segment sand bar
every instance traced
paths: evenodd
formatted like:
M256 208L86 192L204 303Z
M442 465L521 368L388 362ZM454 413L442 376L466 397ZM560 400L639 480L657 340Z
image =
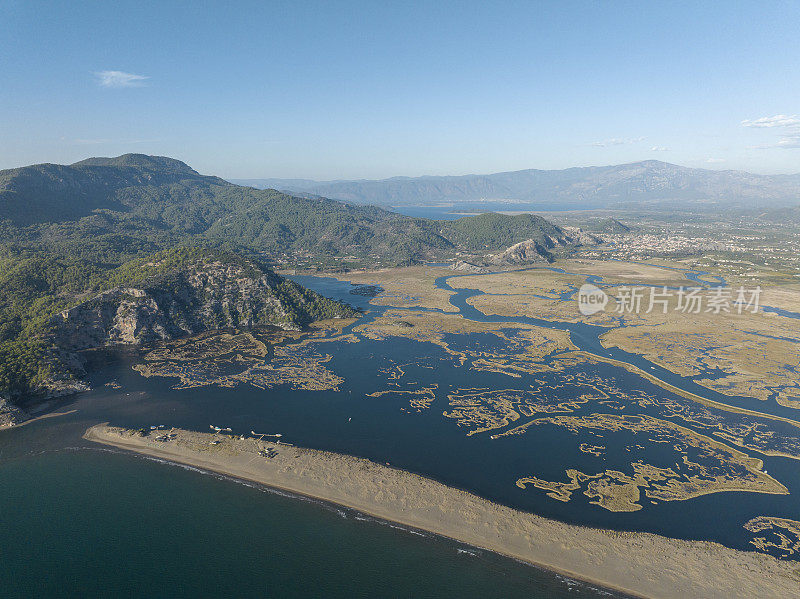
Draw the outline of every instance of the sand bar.
M505 507L421 476L351 456L227 436L178 430L154 432L144 437L133 431L99 424L86 431L85 439L249 480L342 505L379 518L422 529L541 566L578 579L640 596L664 598L695 597L793 597L800 587L800 565L755 552L737 551L712 542L677 540L646 533L628 533L574 526ZM267 446L276 449L271 459L258 453ZM169 441L155 440L166 432L176 435Z

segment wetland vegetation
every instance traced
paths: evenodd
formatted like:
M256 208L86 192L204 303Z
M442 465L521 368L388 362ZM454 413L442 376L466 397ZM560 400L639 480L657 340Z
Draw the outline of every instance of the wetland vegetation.
M585 350L573 295L578 285L590 276L611 291L623 282L679 283L682 272L655 266L600 263L580 260L556 263L561 272L539 267L486 275L460 275L440 266L421 266L337 275L339 295L330 293L332 279L317 279L330 295L341 298L351 289L367 286L377 292L360 296L365 313L360 319L320 325L310 332L213 334L175 342L150 350L134 369L149 377L170 377L179 381L173 389L213 385L220 387L246 386L312 392L353 392L347 358L357 346L386 347L401 339L420 347L412 358L387 354L378 362L367 358L362 401L375 402L396 413L439 418L450 436L459 432L468 444L480 438L488 440L492 460L510 459L517 472L491 484L519 488L515 501L526 507L552 501L576 506L565 513L593 514L591 506L620 515L649 511L665 503L696 501L703 496L729 497L734 504L742 494L779 497L789 495L799 486L797 467L767 472L766 460L800 461L800 421L787 414L777 398L726 403L727 394L696 394L702 387L676 372L674 378L632 363ZM547 296L555 309L528 322L512 309L528 285L534 295ZM725 524L738 542L780 557L789 557L780 536L764 542L745 537L747 520ZM597 337L659 325L635 317L615 318L597 324ZM503 313L482 320L458 306L476 306L474 299L488 295L506 303ZM548 442L559 449L545 462L515 457L532 443L539 453ZM781 317L758 313L743 317L736 327L752 326L757 332ZM458 294L486 288L460 303ZM784 336L796 323L786 318ZM790 515L781 501L774 508ZM689 319L687 335L698 325ZM301 277L305 284L314 286L311 278Z
M285 442L392 464L513 509L547 516L556 529L560 522L720 543L785 561L797 559L798 512L793 496L800 491L800 381L800 321L791 309L800 303L800 286L788 276L789 262L735 269L689 256L650 256L646 263L623 252L634 240L655 244L637 228L608 223L607 243L581 245L567 231L538 217L489 215L442 224L382 214L375 209L316 203L322 214L306 218L312 203L222 184L175 167L180 186L209 192L208 215L240 201L273 225L282 222L282 255L237 218L178 233L177 211L156 215L151 192L118 192L122 208L112 217L96 207L77 221L85 227L104 215L116 224L131 218L167 218L149 238L148 252L125 241L91 256L78 250L76 232L61 237L58 248L47 246L50 223L8 222L5 239L17 260L4 262L2 315L3 389L20 397L61 376L69 392L85 381L95 387L82 399L92 417L147 431L165 401L173 408L167 428L206 429L209 419L232 424L231 433L250 439L255 430L280 431ZM619 309L624 290L634 285L652 289L745 285L757 281L763 285L761 309L738 314L680 313L672 302L662 311L634 312ZM391 228L407 221L433 237L390 266L382 257ZM607 308L587 317L577 309L576 293L587 282L608 294ZM503 245L526 242L545 251L532 263L501 262ZM74 167L84 175L109 166L130 176L153 167L134 164L87 164ZM236 243L221 244L213 229L238 230ZM320 249L327 234L353 244ZM105 349L120 344L136 347L131 353ZM183 196L169 183L170 202ZM155 435L168 445L177 433ZM684 520L681 505L698 517ZM310 259L325 254L325 264Z

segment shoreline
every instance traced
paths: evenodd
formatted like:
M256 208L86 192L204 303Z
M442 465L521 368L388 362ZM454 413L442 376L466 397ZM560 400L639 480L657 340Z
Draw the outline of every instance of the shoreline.
M676 540L648 533L620 532L566 524L499 505L462 490L405 471L347 455L234 437L173 429L174 438L167 442L154 440L167 431L156 431L144 437L133 431L100 424L87 430L84 439L238 478L356 510L370 516L425 531L506 556L590 584L641 597L672 597L791 596L800 584L800 570L795 562L784 562L765 554L734 550L713 542ZM276 451L272 459L258 453L266 446Z

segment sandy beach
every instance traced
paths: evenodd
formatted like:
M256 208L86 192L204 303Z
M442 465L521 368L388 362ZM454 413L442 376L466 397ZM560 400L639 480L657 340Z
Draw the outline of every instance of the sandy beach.
M646 533L627 533L573 526L506 507L420 476L360 458L253 439L178 430L156 431L141 437L138 432L99 424L86 431L85 438L92 441L244 479L345 506L379 518L422 529L540 566L578 579L638 596L665 598L793 597L800 587L800 565L796 562L785 562L760 553L737 551L712 542L677 540ZM271 458L258 453L265 448L274 448ZM165 434L176 435L168 441L155 440Z

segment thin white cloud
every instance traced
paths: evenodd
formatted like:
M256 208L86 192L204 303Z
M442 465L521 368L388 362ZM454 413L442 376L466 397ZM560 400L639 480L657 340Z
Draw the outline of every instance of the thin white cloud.
M706 161L706 163L721 163L725 162L725 159L719 158L708 158Z
M749 149L765 150L774 149L796 149L800 148L800 135L795 136L780 138L776 143L762 144L753 146L749 146Z
M752 120L748 119L742 121L741 125L745 127L758 128L796 128L800 127L800 118L796 115L785 115L781 114L773 116L757 118Z
M112 88L118 88L141 87L149 77L115 70L107 70L93 73L98 79L98 83L101 87Z
M660 152L669 151L669 148L662 146L653 146L651 149L651 151L656 152Z
M756 149L795 149L800 148L800 118L796 115L787 115L782 114L774 116L742 121L742 126L755 128L778 129L783 137L774 142L750 147Z
M596 147L605 147L623 145L627 145L637 143L644 141L645 137L639 137L637 138L612 138L600 141L593 142L588 145Z

